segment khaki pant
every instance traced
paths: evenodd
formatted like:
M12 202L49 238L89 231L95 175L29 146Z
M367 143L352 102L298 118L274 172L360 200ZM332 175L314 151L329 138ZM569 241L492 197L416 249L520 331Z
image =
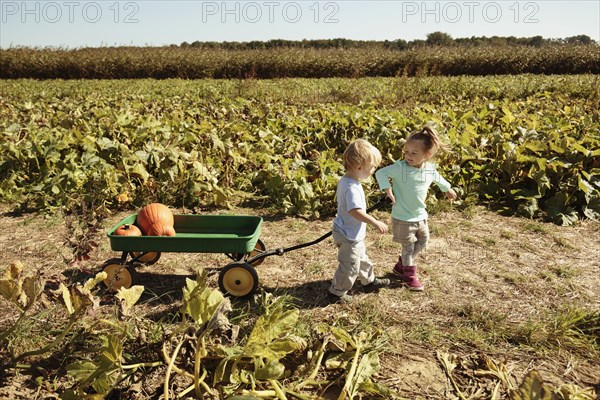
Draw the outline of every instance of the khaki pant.
M347 293L352 288L357 278L364 286L375 280L373 265L366 253L366 246L364 241L350 241L342 234L333 230L333 236L334 241L338 249L338 267L334 275L329 291L334 295L341 296Z
M420 252L427 249L429 238L429 232L427 220L424 220L416 222L408 222L399 220L392 218L392 223L393 241L402 244L402 261L404 266L414 266L414 259Z

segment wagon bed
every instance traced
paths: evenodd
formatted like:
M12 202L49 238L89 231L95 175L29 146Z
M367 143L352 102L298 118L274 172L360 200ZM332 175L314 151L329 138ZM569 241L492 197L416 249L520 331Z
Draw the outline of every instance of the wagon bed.
M257 216L221 215L208 215L182 214L174 215L174 228L177 235L172 237L156 236L119 236L114 234L116 229L125 224L134 225L138 214L131 214L120 221L108 231L109 242L113 251L133 252L185 252L208 253L250 253L254 248L261 233L262 218Z

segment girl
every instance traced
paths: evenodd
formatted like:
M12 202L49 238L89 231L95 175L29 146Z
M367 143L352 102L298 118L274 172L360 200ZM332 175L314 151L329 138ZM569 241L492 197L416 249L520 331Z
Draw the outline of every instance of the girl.
M449 199L455 199L457 195L450 185L437 171L434 164L427 162L440 150L447 151L447 146L442 143L437 132L431 125L427 124L420 130L411 132L405 144L405 155L404 160L398 160L393 164L377 171L375 175L380 188L385 192L392 202L392 222L393 240L402 244L402 253L392 272L401 277L402 283L411 290L422 291L423 287L417 276L417 268L414 262L417 254L426 248L429 240L429 234L425 201L429 187L433 182L444 192Z

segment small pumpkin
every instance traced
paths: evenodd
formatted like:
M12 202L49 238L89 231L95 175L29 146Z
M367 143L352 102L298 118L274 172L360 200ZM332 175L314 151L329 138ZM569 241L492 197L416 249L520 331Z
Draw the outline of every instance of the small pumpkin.
M128 224L124 224L117 228L114 232L115 235L122 236L142 236L142 232L140 230L137 226Z
M153 236L175 236L174 225L174 218L172 213L168 207L159 203L151 203L141 209L137 216L136 223L140 227L143 234Z

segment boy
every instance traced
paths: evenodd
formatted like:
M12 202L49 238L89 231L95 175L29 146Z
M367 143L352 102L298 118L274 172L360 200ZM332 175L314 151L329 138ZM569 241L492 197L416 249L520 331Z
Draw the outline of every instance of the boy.
M364 240L366 236L366 225L369 224L375 227L382 234L388 231L387 225L366 213L366 201L363 189L359 181L367 178L372 175L382 159L380 152L365 139L357 139L348 146L343 155L346 172L338 183L336 192L337 206L337 215L333 222L333 238L338 250L338 258L339 264L332 281L329 291L333 301L338 302L349 303L353 300L347 293L352 287L357 278L369 291L390 285L390 279L375 278L372 264L367 255Z

